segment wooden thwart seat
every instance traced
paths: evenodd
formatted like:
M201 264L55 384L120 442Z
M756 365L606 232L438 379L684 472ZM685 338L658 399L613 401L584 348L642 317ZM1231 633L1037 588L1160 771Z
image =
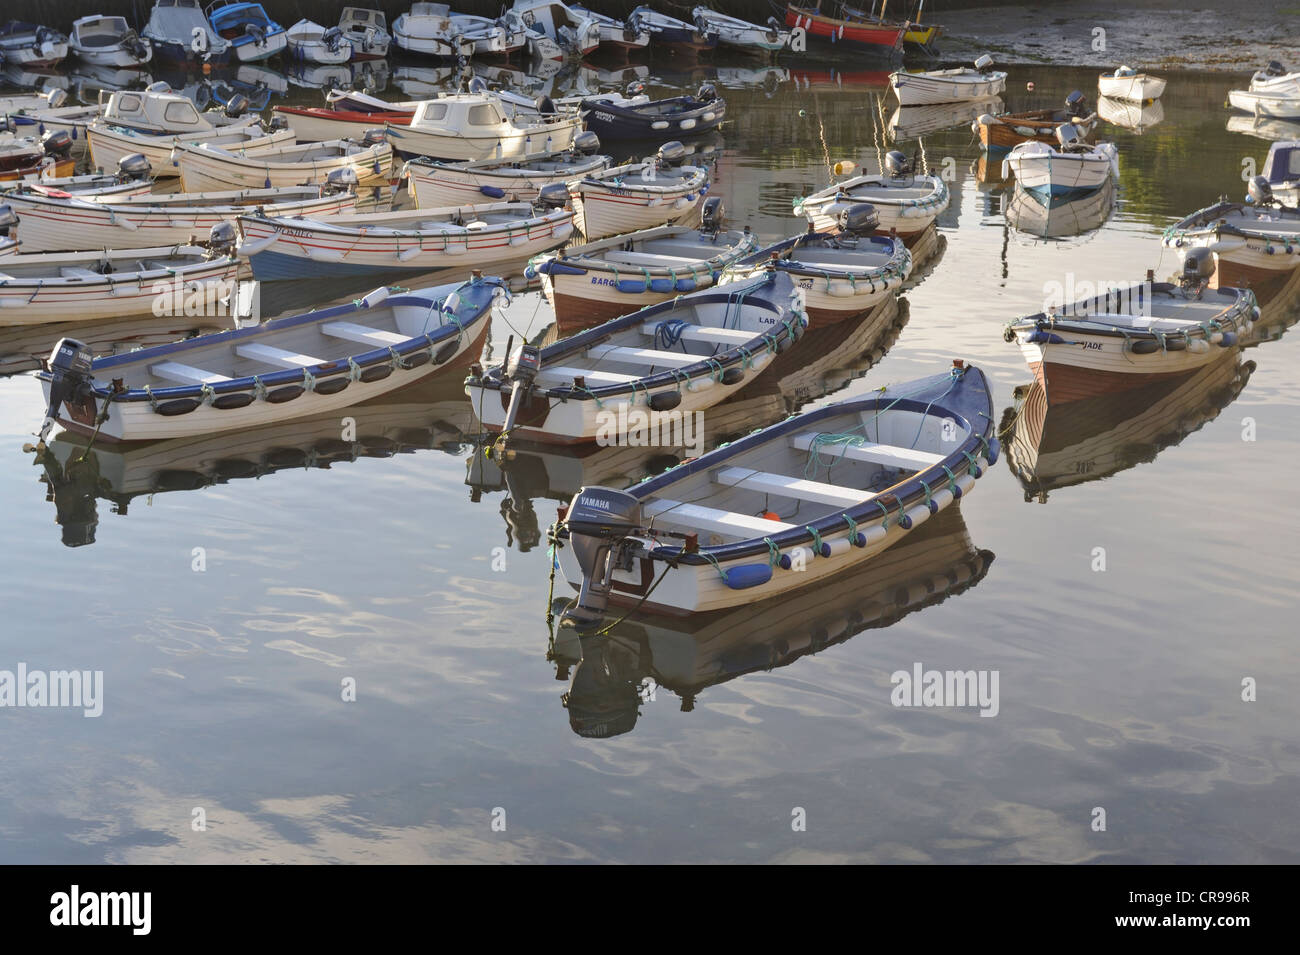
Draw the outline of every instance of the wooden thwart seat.
M350 322L331 322L321 326L321 332L329 336L369 345L376 348L401 344L409 339L400 334L376 329Z
M917 471L921 470L944 461L944 455L896 446L865 442L861 444L843 444L825 445L819 449L826 457L842 456L846 459ZM790 440L791 447L803 451L810 451L818 434L809 432L792 436Z
M766 536L794 528L795 525L742 513L664 499L656 499L643 504L643 514L648 518L654 518L656 523L668 523L696 531L703 531L745 539Z
M542 368L538 376L539 380L571 382L575 377L583 377L589 386L594 385L616 385L638 380L641 376L621 374L574 367L555 366Z
M724 344L743 344L755 338L757 333L740 329L731 329L692 325L681 329L678 336L680 340ZM657 333L657 328L660 323L651 322L642 325L642 333L654 337Z
M675 352L611 345L597 345L589 348L587 354L592 360L606 360L624 363L681 367L692 365L702 361L704 356Z
M662 266L679 268L693 266L700 268L700 259L656 253L619 250L612 250L603 255L604 259L615 264L626 264L650 267ZM707 266L703 266L701 271L707 271Z
M766 494L840 507L849 507L875 497L874 493L849 487L796 478L774 473L757 471L740 467L724 467L714 473L713 481L724 486L756 491Z
M182 384L211 384L232 380L227 376L215 373L199 368L172 361L167 361L149 365L149 371L152 376Z
M285 368L300 368L323 364L326 360L307 355L299 354L261 343L245 343L236 346L235 351L241 357L250 359Z

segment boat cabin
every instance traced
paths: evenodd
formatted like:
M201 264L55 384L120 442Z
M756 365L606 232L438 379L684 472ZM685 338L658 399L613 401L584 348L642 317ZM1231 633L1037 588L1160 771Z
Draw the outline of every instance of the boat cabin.
M465 93L461 94L444 94L438 98L419 103L410 123L411 128L437 130L450 129L482 132L487 129L512 124L512 119L504 110L495 96L481 93Z
M351 31L362 35L366 30L373 29L380 33L387 32L386 16L383 12L371 9L352 7L344 7L340 15L339 26L345 33Z
M211 131L215 127L200 114L192 101L181 94L144 91L119 91L112 93L103 114L103 122L151 134L173 134Z
M1300 141L1284 141L1271 144L1262 174L1266 177L1270 184L1276 184L1300 181Z
M73 23L71 38L75 45L85 48L98 48L115 46L131 31L124 17L116 16L89 16L77 20Z

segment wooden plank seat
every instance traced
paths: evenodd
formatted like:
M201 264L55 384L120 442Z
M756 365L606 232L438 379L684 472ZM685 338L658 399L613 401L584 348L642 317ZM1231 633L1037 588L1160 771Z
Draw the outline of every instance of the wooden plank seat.
M691 325L680 330L679 340L733 345L745 343L757 337L755 332L738 329L731 329ZM657 333L657 326L661 323L652 322L642 325L642 333L654 337Z
M301 368L324 364L326 360L307 355L299 354L261 343L244 343L236 346L235 351L241 357L285 368Z
M350 322L332 322L321 325L321 332L329 336L364 344L377 348L401 344L407 341L407 337L397 333L385 331Z
M839 507L850 507L877 496L872 492L852 488L739 467L725 467L717 470L713 475L713 481L724 486L756 491L766 494Z
M846 459L915 471L919 471L943 461L946 456L912 449L863 441L862 444L845 444L823 445L819 450L828 458L842 456ZM790 446L800 451L810 451L818 434L810 432L791 436Z
M597 385L612 385L625 384L637 380L642 376L621 374L574 367L555 366L553 367L544 367L539 371L538 379L553 382L571 383L575 378L580 376L584 378L588 386Z
M702 273L708 271L708 265L701 265L700 259L681 256L675 256L655 253L620 250L612 250L603 254L603 259L616 265L626 264L635 266L677 268L683 277L688 277L691 265Z
M684 367L700 362L705 356L691 354L613 345L595 345L588 349L587 356L594 360L605 360L629 364L661 365L675 367Z
M766 536L794 528L796 525L747 514L665 499L656 499L643 504L643 513L646 518L653 518L656 524L667 523L693 531L704 531L744 539Z
M196 367L173 361L167 361L149 365L149 371L152 376L182 384L212 384L232 380L227 376L215 373Z

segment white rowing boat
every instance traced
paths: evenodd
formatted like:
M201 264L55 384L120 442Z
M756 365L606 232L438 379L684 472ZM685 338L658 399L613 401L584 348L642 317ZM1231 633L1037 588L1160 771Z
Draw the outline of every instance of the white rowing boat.
M844 203L863 203L871 205L878 212L880 232L893 232L910 240L921 235L948 206L950 199L949 189L940 177L915 175L911 164L900 151L892 151L885 156L886 170L880 174L867 174L847 179L805 197L794 199L794 213L805 216L817 232L838 229L838 217ZM849 171L853 169L853 163L842 163Z
M183 190L190 192L215 191L246 188L268 188L308 184L326 184L331 176L342 177L359 186L386 185L392 177L392 149L388 143L369 136L361 141L337 140L264 149L252 155L247 155L208 144L177 144L176 154Z
M681 142L661 145L656 157L595 172L567 184L575 213L575 225L588 241L642 230L661 225L695 225L699 220L700 208L709 186L708 172L700 167L679 165L686 155Z

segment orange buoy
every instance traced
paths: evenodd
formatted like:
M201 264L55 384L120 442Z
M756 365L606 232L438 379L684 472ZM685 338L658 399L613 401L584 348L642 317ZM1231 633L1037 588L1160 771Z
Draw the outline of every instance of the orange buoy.
M780 521L780 516L774 512L769 511L765 511L762 515L763 518L768 520L775 521Z

